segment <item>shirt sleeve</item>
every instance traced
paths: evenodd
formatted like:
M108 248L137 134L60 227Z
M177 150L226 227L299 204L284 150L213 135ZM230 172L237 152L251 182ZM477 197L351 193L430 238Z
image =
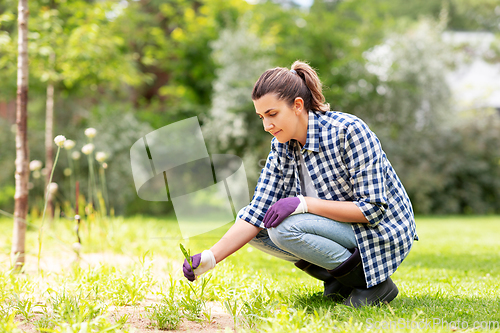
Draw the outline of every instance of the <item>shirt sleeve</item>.
M348 168L354 197L354 201L369 222L371 226L376 226L385 215L388 206L387 201L384 167L385 156L377 136L361 121L359 120L350 124L347 129L343 151L344 162Z
M283 173L278 161L277 152L273 149L269 154L265 166L261 171L254 193L253 197L249 205L240 211L238 218L242 219L260 228L264 228L263 221L265 214L270 206L276 202L283 194Z

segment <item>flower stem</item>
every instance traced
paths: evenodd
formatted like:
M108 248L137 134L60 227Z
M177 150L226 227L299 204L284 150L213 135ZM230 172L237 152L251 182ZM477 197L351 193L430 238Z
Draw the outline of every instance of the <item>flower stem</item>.
M103 209L104 209L103 215L107 215L107 210L109 207L109 200L108 198L105 174L105 170L101 163L100 171L99 169L100 175L101 188L103 199L104 205Z
M68 162L71 172L70 177L70 193L71 193L70 197L73 202L72 203L72 207L76 207L76 200L79 198L76 198L75 189L75 179L76 175L73 173L75 173L73 161L70 155L70 154L72 150L67 150L67 154ZM75 211L75 215L79 213Z
M87 155L88 158L89 172L88 189L88 196L89 210L88 214L90 215L92 214L93 200L93 189L92 187L94 183L93 164L92 153L91 153Z
M56 155L51 172L46 192L45 199L44 209L43 212L41 225L39 231L38 241L39 245L38 249L37 262L38 271L40 271L40 259L41 255L42 243L43 230L48 200L50 193L50 184L51 184L54 172L58 159L61 147L59 145L58 148Z

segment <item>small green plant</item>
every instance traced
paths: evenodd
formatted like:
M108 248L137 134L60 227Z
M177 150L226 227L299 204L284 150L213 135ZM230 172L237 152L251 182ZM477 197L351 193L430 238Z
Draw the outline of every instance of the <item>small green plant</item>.
M186 250L182 243L180 243L180 247L181 251L183 254L185 258L191 267L192 270L194 271L194 270L190 253L190 250Z
M242 307L238 305L238 299L235 297L232 298L224 300L223 304L228 311L231 316L233 320L233 329L237 329L236 328L238 321L238 317L242 309Z
M5 317L0 317L0 332L4 332L15 333L22 332L17 328L18 324L15 320L15 315L16 314L12 313L11 314Z
M202 315L207 321L211 321L211 313L207 310L206 305L206 289L210 280L210 277L202 277L198 285L194 285L183 280L180 282L183 289L183 295L180 300L180 304L184 315L188 320L196 321L199 322L203 320Z
M91 320L103 314L106 309L105 305L97 300L91 299L82 295L69 295L64 291L61 293L51 297L50 302L52 306L54 318L57 320L75 324Z
M37 265L39 272L40 270L40 262L42 246L43 232L45 217L47 208L48 200L50 193L50 184L51 184L54 172L59 156L61 148L66 140L64 136L58 134L54 140L58 147L55 159L53 163L52 169L50 175L48 183L49 185L46 190L45 195L45 200L43 212L41 225L39 229L38 240L38 244Z
M122 328L127 322L130 318L130 314L125 314L116 319L116 323L121 325Z
M161 330L176 330L179 326L182 318L181 314L181 310L179 306L175 301L175 300L169 297L164 297L160 304L155 304L151 306L146 308L152 326Z
M54 321L48 313L44 313L44 315L35 321L34 324L38 332L52 332L56 325Z
M19 314L27 321L29 321L31 317L38 313L42 313L39 311L35 310L35 307L39 307L42 305L39 305L35 302L33 298L27 297L29 298L22 299L18 294L14 294L15 297L14 308L18 314Z

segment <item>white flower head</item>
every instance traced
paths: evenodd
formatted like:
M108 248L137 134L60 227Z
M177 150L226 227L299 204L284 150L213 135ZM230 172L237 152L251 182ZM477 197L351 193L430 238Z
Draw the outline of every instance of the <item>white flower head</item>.
M97 132L95 128L87 128L85 131L85 135L89 138L93 138L95 137Z
M94 145L91 143L89 143L82 147L82 152L86 155L88 155L92 153L94 149Z
M72 173L72 172L71 168L65 168L63 172L66 177L70 176Z
M32 175L34 179L38 179L42 176L41 175L40 171L36 170L34 170Z
M51 194L55 194L57 192L58 188L58 184L53 182L48 185L49 193Z
M103 163L107 158L107 154L104 152L97 152L95 157L98 162Z
M29 165L30 171L36 171L41 169L43 165L41 161L37 160L32 160Z
M66 139L63 135L59 135L54 138L54 141L58 147L63 147L65 143Z
M80 152L76 151L73 151L71 155L72 159L75 160L79 160L81 155Z
M72 248L75 252L79 253L81 251L82 247L80 243L78 242L76 242L72 244Z
M69 139L65 141L64 146L65 149L70 150L74 148L75 146L75 141L71 140L70 141Z
M104 162L103 164L102 162L102 165L103 169L107 169L108 165L108 164Z

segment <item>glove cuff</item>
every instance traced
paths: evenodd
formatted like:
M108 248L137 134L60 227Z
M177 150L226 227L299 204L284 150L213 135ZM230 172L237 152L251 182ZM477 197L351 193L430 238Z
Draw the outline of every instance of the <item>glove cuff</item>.
M298 195L297 197L299 198L300 202L300 203L295 210L291 215L303 213L307 213L308 211L308 209L307 204L303 195Z
M201 254L200 264L199 265L194 271L196 277L212 269L216 266L216 261L212 251L208 250L204 250Z

